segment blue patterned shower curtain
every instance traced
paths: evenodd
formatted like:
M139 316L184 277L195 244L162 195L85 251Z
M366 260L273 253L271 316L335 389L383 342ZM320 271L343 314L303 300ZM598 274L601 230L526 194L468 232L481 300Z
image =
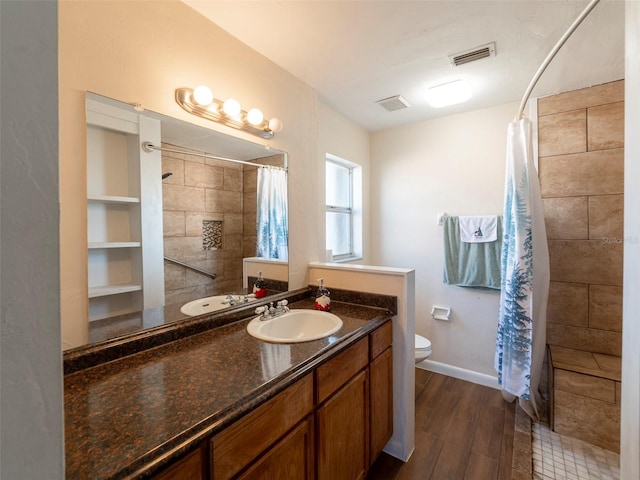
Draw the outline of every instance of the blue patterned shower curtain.
M501 269L502 280L499 318L496 343L495 366L504 397L510 400L518 398L521 406L533 419L538 420L540 400L538 389L546 342L546 310L549 285L549 258L538 176L534 165L530 132L532 128L528 119L511 122L508 129L507 152Z
M288 260L288 231L287 198L287 172L279 169L265 168L258 168L257 193L257 242L256 257Z

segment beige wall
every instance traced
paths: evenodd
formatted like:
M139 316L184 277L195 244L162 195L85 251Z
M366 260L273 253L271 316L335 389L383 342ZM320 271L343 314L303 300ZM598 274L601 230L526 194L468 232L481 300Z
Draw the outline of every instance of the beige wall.
M622 338L622 299L624 152L624 80L543 98L539 100L539 166L541 190L549 243L551 278L548 312L547 343L592 352L621 356Z
M288 152L290 195L290 275L291 289L307 285L307 263L324 257L323 233L318 234L324 222L308 222L308 213L318 209L319 186L308 179L316 171L318 118L316 93L313 89L244 45L178 0L143 2L117 1L101 2L65 1L59 3L60 193L60 242L62 338L65 348L87 342L86 183L85 94L90 91L126 102L137 102L151 110L256 142L257 138L189 115L174 102L175 88L209 84L217 98L235 97L244 105L257 105L268 116L277 116L283 120L286 128L268 143L275 148Z

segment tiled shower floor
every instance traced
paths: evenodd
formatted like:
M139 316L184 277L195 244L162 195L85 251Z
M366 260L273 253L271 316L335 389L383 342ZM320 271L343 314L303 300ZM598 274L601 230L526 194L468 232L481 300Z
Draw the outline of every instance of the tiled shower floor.
M533 480L620 480L619 463L619 455L574 438L561 435L550 430L547 422L542 421L532 425Z

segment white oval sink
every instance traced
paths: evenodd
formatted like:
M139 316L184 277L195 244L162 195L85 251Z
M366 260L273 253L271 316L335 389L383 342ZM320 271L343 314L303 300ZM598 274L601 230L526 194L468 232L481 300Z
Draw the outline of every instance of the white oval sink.
M249 334L261 340L279 343L295 343L315 340L329 336L339 330L344 322L338 317L332 313L303 309L294 309L282 315L268 320L263 320L260 316L255 318L248 324L247 329Z
M194 300L182 306L180 310L184 315L195 316L212 312L232 306L229 301L228 295L218 295ZM255 298L248 297L248 301L253 301ZM244 296L234 296L234 298L240 299ZM236 303L237 306L244 303Z

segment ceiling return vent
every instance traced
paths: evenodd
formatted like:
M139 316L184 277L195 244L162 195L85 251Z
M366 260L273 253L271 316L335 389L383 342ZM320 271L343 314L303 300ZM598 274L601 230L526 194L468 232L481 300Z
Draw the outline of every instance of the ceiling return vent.
M410 107L410 103L400 95L394 96L379 100L375 102L380 105L388 111L394 111L404 109Z
M491 43L477 47L473 49L452 55L448 56L451 67L456 67L486 58L492 57L496 55L495 41Z

